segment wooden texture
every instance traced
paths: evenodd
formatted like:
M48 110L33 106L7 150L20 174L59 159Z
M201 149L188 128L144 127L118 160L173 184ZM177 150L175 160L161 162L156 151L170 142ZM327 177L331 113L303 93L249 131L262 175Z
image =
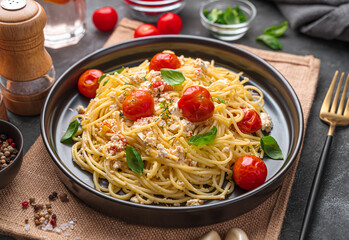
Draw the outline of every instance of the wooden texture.
M8 79L15 81L28 81L36 79L40 77L49 71L52 65L52 60L50 56L44 48L44 38L43 29L46 23L46 15L43 9L39 4L32 0L27 0L27 5L22 9L15 11L8 11L0 7L0 75Z
M0 94L0 120L5 120L7 121L8 119L6 110L5 105L3 99L4 99L1 93Z

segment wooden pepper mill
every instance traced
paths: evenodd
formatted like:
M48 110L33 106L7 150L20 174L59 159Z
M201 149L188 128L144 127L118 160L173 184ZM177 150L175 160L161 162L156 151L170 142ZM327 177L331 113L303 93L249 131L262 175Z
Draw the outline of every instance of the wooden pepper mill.
M36 115L40 113L47 94L55 79L55 72L50 55L47 52L44 47L44 37L43 30L46 23L46 15L43 8L36 2L32 0L0 0L0 84L7 109L16 114L23 115Z

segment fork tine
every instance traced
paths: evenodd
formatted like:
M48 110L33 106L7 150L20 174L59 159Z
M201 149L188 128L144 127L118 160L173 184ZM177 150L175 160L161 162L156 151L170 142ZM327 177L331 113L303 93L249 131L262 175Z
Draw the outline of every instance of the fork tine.
M338 84L334 99L333 100L330 112L333 113L335 113L336 112L337 104L341 88L341 87L343 80L344 76L344 72L342 72L339 83Z
M347 91L349 82L349 74L347 74L347 76L345 84L342 95L339 106L337 112L338 114L342 114L345 101ZM347 106L349 103L349 101L348 103Z
M332 97L332 96L334 89L336 81L338 74L338 69L335 73L330 86L324 99L320 112L328 112Z

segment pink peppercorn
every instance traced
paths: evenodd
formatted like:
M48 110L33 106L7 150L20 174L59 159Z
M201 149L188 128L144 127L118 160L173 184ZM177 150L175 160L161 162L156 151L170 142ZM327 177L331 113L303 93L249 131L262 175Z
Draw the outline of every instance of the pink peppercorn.
M29 206L29 202L28 201L24 201L23 203L22 201L22 205L25 209L26 208Z
M8 138L10 139L7 139L7 141L9 144L13 143L13 139L12 138Z
M50 221L50 224L53 226L57 225L56 224L56 219L52 218Z
M16 145L13 141L10 145L10 146L15 147Z

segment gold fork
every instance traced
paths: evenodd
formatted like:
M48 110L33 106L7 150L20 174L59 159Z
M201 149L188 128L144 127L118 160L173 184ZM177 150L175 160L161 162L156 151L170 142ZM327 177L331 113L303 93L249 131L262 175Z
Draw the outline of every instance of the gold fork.
M339 104L337 109L338 101L344 77L344 72L341 74L339 82L332 102L332 98L337 80L338 76L338 71L336 71L330 86L323 102L320 112L320 119L326 122L330 125L328 133L320 158L315 174L307 204L306 211L303 221L302 227L299 240L303 240L306 239L306 235L310 220L312 210L315 203L316 198L318 191L320 187L320 181L323 170L327 157L332 140L334 132L336 126L344 126L349 125L349 98L347 101L345 107L345 101L349 83L349 73L347 76L341 97Z

